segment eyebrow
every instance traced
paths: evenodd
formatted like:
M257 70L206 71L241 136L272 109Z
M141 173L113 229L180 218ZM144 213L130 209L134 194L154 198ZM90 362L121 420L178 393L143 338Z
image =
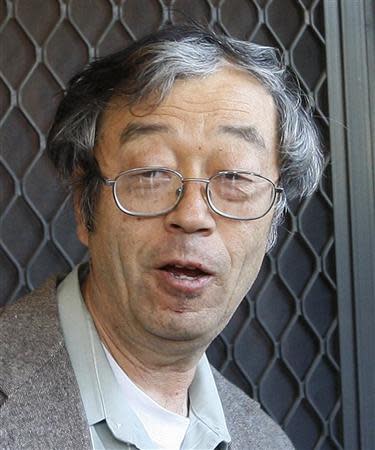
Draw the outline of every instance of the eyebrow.
M265 141L262 136L256 128L252 126L220 126L218 131L225 133L230 134L237 137L242 139L249 143L254 144L262 149L266 149Z
M145 124L137 122L134 122L127 125L120 134L120 141L121 145L134 139L157 133L167 133L171 131L171 128L166 125L160 124ZM249 143L254 144L262 149L267 149L263 138L257 129L252 126L244 126L226 125L219 127L219 131L223 133L230 134L244 140Z
M124 128L120 134L120 143L123 144L131 140L151 134L163 132L169 132L172 130L168 126L160 124L145 124L134 122L129 124Z

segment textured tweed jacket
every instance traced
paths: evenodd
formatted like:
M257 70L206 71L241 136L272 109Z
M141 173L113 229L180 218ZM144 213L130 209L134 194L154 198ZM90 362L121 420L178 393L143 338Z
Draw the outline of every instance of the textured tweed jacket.
M83 450L92 448L84 410L76 380L65 345L59 322L56 298L56 279L50 279L44 286L16 303L0 311L0 449L17 450L21 449L36 450ZM214 370L215 379L232 439L232 450L291 450L293 446L280 428L260 409L258 405Z

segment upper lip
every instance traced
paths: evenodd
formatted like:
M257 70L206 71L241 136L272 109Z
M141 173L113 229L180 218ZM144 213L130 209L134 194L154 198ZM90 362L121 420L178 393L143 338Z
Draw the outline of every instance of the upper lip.
M200 261L188 259L170 259L160 263L157 267L159 270L164 268L168 266L175 266L183 269L184 268L191 270L199 270L207 274L208 275L214 275L214 271L209 267L205 264Z

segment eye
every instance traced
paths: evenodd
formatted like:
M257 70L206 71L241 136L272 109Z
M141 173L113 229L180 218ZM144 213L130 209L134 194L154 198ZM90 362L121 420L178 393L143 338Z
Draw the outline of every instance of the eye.
M170 180L172 175L170 172L164 170L156 169L151 169L147 170L144 170L133 175L135 176L139 183L147 183L152 184L160 182L166 182Z
M130 174L129 181L132 185L134 189L154 189L152 190L160 189L164 189L169 186L173 178L174 174L165 170L161 170L157 168L153 169L146 169L135 172Z
M246 186L252 183L253 180L249 174L245 173L231 172L226 173L221 175L222 181L222 182L227 184L231 186L235 186L239 187L245 184Z
M150 170L144 171L138 174L141 178L152 179L157 178L164 177L168 174L165 172L157 169L154 169Z
M214 198L221 199L221 201L238 201L236 202L246 201L248 198L249 192L251 189L251 182L248 178L248 174L243 173L231 172L218 174L212 181L210 187L211 193Z
M223 177L223 179L230 181L235 181L240 179L241 177L241 175L235 172L230 172L222 175Z

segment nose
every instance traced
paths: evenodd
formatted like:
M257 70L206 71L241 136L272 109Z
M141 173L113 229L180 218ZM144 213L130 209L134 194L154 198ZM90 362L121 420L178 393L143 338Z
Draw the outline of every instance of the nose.
M165 221L167 229L174 232L197 233L208 235L212 233L216 226L216 222L207 202L205 190L206 184L199 181L188 180L184 182L182 196L176 208L165 216Z

